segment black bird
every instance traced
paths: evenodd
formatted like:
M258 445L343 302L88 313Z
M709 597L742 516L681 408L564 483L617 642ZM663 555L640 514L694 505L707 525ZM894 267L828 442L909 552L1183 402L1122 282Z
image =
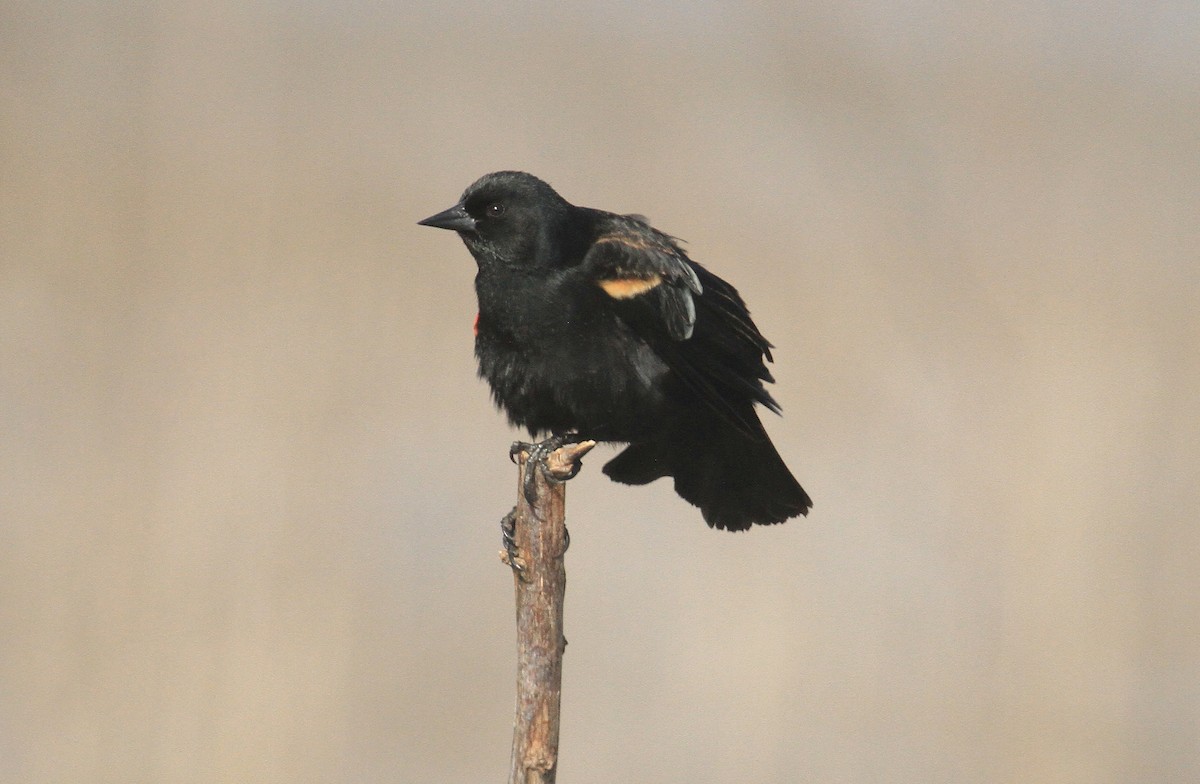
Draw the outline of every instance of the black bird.
M469 187L456 205L419 223L457 232L479 265L475 281L478 300L475 347L480 372L513 425L558 436L577 433L587 438L629 444L602 469L615 481L638 486L669 475L680 497L700 508L707 523L720 529L745 530L753 524L774 524L808 512L812 502L783 462L755 413L756 402L778 413L780 408L762 384L774 380L763 362L771 360L770 343L760 334L736 289L688 257L675 239L650 226L645 218L573 206L542 180L523 172L504 171L486 175Z

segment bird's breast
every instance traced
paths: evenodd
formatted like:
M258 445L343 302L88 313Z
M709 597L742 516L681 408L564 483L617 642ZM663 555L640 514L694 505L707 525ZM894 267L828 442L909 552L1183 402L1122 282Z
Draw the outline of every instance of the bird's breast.
M615 440L626 440L655 423L661 416L664 403L664 378L668 372L667 365L614 314L601 311L551 314L513 318L510 311L494 320L482 304L475 344L480 374L490 385L495 401L505 409L514 424L538 431L576 430Z

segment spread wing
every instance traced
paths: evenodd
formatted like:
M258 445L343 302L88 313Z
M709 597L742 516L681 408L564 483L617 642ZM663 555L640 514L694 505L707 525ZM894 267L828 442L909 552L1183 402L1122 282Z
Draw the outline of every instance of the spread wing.
M755 326L741 297L731 285L689 259L673 238L658 231L637 216L611 216L582 262L588 277L616 302L617 309L632 329L651 345L684 386L708 407L754 438L765 437L751 403L755 401L778 413L779 407L762 384L774 380L763 362L771 360L770 344Z

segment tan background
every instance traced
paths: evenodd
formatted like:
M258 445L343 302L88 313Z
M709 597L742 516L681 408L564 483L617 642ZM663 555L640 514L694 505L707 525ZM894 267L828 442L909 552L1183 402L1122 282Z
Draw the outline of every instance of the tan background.
M1200 780L1200 318L1200 23L1195 4L895 3L855 4L576 4L243 2L0 2L0 780L7 782L499 782L507 768L514 666L510 574L497 562L498 520L515 499L506 427L473 374L471 260L454 236L414 226L487 170L525 168L578 203L647 214L740 288L777 350L778 393L786 415L767 424L817 504L809 520L738 536L712 531L662 483L638 490L609 484L594 457L572 487L562 777L563 782L1179 782Z

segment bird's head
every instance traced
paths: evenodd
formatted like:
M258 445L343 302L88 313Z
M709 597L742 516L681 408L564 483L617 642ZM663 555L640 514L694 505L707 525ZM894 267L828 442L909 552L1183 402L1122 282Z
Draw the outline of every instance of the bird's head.
M499 263L509 266L541 266L555 263L555 259L544 251L552 246L552 238L567 222L571 206L549 184L525 172L503 171L485 175L466 189L458 203L446 210L423 220L418 224L457 231L479 264Z

